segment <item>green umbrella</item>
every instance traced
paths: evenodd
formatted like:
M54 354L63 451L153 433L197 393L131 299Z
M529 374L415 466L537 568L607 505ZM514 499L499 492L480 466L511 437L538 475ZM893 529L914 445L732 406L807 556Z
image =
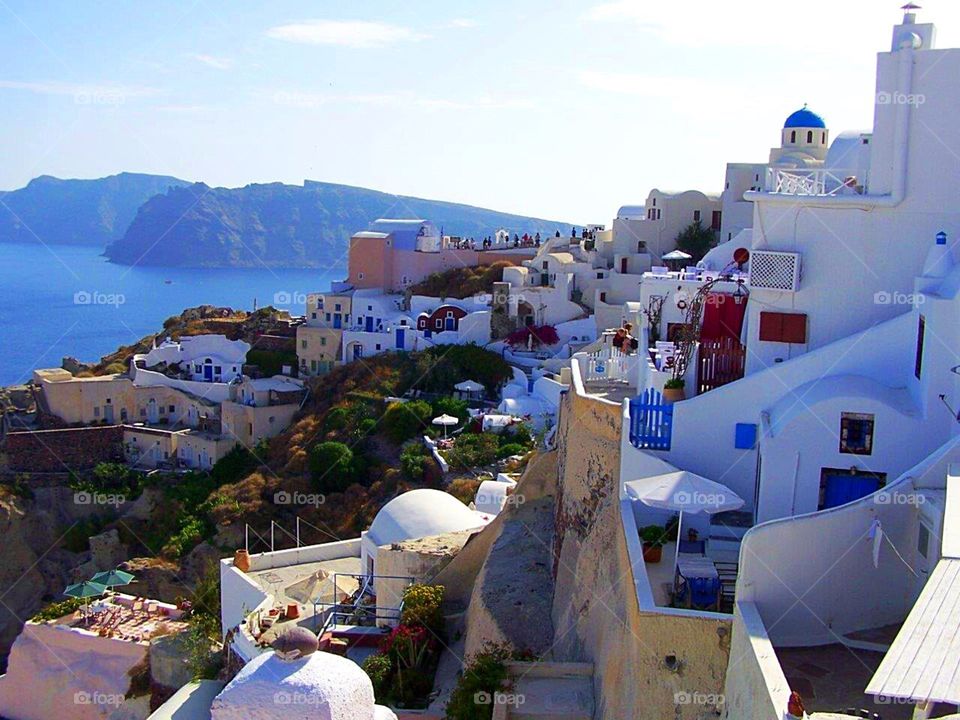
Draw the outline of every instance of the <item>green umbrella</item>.
M86 599L103 595L107 589L105 585L89 581L79 583L68 586L64 591L64 595L71 597ZM85 613L85 625L87 621L86 612L87 602L84 603Z
M115 587L129 585L135 578L133 574L117 569L98 573L91 578L92 583L103 585L107 587Z

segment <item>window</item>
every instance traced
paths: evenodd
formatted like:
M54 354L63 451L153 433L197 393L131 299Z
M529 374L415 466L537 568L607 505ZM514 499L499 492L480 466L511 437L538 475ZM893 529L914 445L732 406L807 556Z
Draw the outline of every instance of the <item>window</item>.
M929 550L929 545L931 533L930 529L921 521L918 524L918 528L917 551L922 557L927 558Z
M202 366L198 364L195 364L194 368L196 373L201 373L202 371Z
M812 130L807 132L807 143L813 143L813 131Z
M321 337L321 346L326 346L327 342L327 338L325 337Z
M822 134L822 136L821 143L824 144L826 143L826 135L825 130Z
M656 207L656 198L654 198L653 197L652 202L653 207Z
M730 188L730 184L728 180L725 185L725 189L729 189Z
M358 274L358 279L363 280L364 278L364 274L365 273L361 272L359 273Z
M381 350L381 345L382 344L378 343L376 345L376 350L379 351Z
M922 370L923 348L925 329L925 319L923 315L919 315L916 345L915 356L915 375L917 379L921 379Z
M146 415L146 409L144 408L140 408L139 413L140 417L145 417Z
M446 317L449 318L453 318L454 316L454 312L452 311L447 311L446 313Z
M549 265L548 261L543 261L542 264L542 268L543 270L547 270L549 266Z
M600 295L600 302L606 302L606 296L607 296L606 292L601 292Z
M100 417L100 407L96 405L93 409L94 418L95 417Z
M791 144L796 143L796 131L791 131L790 142Z
M604 276L603 272L598 272L597 275L596 279L601 280L605 277Z
M871 455L874 430L874 415L858 413L841 413L840 438L839 452L848 454Z
M794 313L760 312L759 340L769 342L779 342L797 344L806 344L806 324L807 318L806 314Z
M248 423L248 434L252 436L253 434L253 427L252 423Z
M275 421L275 417L273 416L269 416L268 418L268 422L269 424L273 424Z
M331 320L331 313L326 313L325 316L325 320L329 323Z
M638 241L637 248L637 253L641 253L646 251L646 245L645 241Z
M701 220L701 211L699 210L695 210L693 214L693 219L695 223L699 223Z
M442 328L443 324L441 319L437 318L435 321L435 327L439 329L440 328Z
M311 315L311 319L317 319L317 314L316 312L312 312Z
M661 210L659 209L657 209L656 214L656 218L657 220L661 219Z
M719 231L721 227L722 215L722 211L717 210L712 212L711 223L711 229L715 231Z
M301 343L301 348L303 349L307 349L308 347L308 341L306 340L302 340Z
M222 372L222 367L220 366L215 366L214 369L215 374L220 375Z
M339 304L335 304L335 311L339 312L340 310L341 312L341 304L337 303Z
M372 305L368 305L368 311L372 311Z
M174 414L176 411L176 406L174 405L169 405L168 409L169 413Z
M311 360L310 365L311 372L315 373L317 370L317 361L315 360Z

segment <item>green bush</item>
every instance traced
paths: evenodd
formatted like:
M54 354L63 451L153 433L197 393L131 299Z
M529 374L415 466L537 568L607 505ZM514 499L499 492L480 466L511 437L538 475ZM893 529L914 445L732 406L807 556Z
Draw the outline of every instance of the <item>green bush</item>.
M431 459L427 452L426 448L418 441L412 441L403 447L400 457L400 463L401 471L406 479L412 482L421 482L425 477L428 465Z
M472 433L464 433L457 438L452 449L448 453L447 460L452 468L460 470L468 470L472 468L485 466L494 462L498 456L499 442L497 436L491 433L476 434Z
M352 451L345 443L331 441L317 444L311 449L309 457L309 467L316 489L323 493L341 492L354 482L356 477L357 465Z
M53 603L48 605L29 618L32 622L44 622L58 619L77 610L82 607L87 603L95 601L96 597L87 599L70 597L66 600Z
M389 438L398 444L410 439L424 432L429 428L433 416L431 405L426 402L417 400L403 403L391 403L384 414L382 423L384 431Z
M238 443L235 447L214 464L210 474L217 486L237 482L253 472L260 464L259 458L263 458L266 452L266 445L264 441L255 447L253 452Z
M466 378L472 379L483 384L489 394L493 394L512 377L512 368L499 354L488 351L474 344L448 345L432 347L416 354L415 362L407 379L408 386L430 392L450 394L454 391L454 386Z
M469 418L468 405L466 401L447 396L443 396L432 401L432 414L435 417L445 414L458 418L462 424Z
M343 406L332 408L327 414L323 426L325 432L334 432L346 430L350 421L350 412L347 407Z
M493 698L495 693L508 689L510 678L506 663L513 657L509 645L488 643L480 652L470 658L462 673L445 709L447 720L491 720L494 707L492 703L483 704L476 702L476 696L481 693Z
M519 423L509 427L506 433L500 436L500 440L501 444L519 444L527 447L531 447L534 441L533 436L528 426L524 423Z
M518 455L522 456L528 452L528 448L523 445L513 443L509 443L500 446L497 452L497 459L503 459L512 456Z
M412 626L421 625L425 627L436 637L443 637L444 620L442 605L445 593L445 586L439 585L413 584L406 588L403 594L403 608L401 616L401 623Z
M366 672L372 683L376 700L378 704L385 704L389 699L387 694L389 689L389 682L392 671L392 663L390 658L384 654L378 653L369 656L364 660L361 667Z

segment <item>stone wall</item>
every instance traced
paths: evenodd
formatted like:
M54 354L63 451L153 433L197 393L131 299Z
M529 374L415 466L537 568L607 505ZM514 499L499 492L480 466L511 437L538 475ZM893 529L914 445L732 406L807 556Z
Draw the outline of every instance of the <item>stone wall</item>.
M91 468L100 462L123 461L121 426L101 426L93 427L7 433L3 448L8 457L8 469L19 472L59 472Z
M699 617L640 612L620 514L619 487L621 406L580 395L572 388L562 403L558 436L558 484L553 562L556 579L552 614L556 641L551 654L556 661L593 661L597 719L639 718L692 720L712 711L696 699L722 696L730 643L730 621Z

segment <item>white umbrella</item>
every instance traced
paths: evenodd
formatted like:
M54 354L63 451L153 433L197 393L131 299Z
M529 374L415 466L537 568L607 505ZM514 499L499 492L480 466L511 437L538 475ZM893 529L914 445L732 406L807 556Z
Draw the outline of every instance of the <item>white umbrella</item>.
M446 437L448 426L454 426L459 423L459 419L453 416L442 414L442 415L433 419L431 424L445 427L444 428L444 437Z
M692 255L682 251L678 250L674 250L662 256L662 260L673 261L677 261L688 260L692 259Z
M675 559L675 569L679 553L681 525L684 512L695 514L702 512L710 514L739 509L745 504L744 500L726 486L688 471L673 472L626 482L625 487L627 495L653 508L676 511L679 513L677 544L677 555Z

